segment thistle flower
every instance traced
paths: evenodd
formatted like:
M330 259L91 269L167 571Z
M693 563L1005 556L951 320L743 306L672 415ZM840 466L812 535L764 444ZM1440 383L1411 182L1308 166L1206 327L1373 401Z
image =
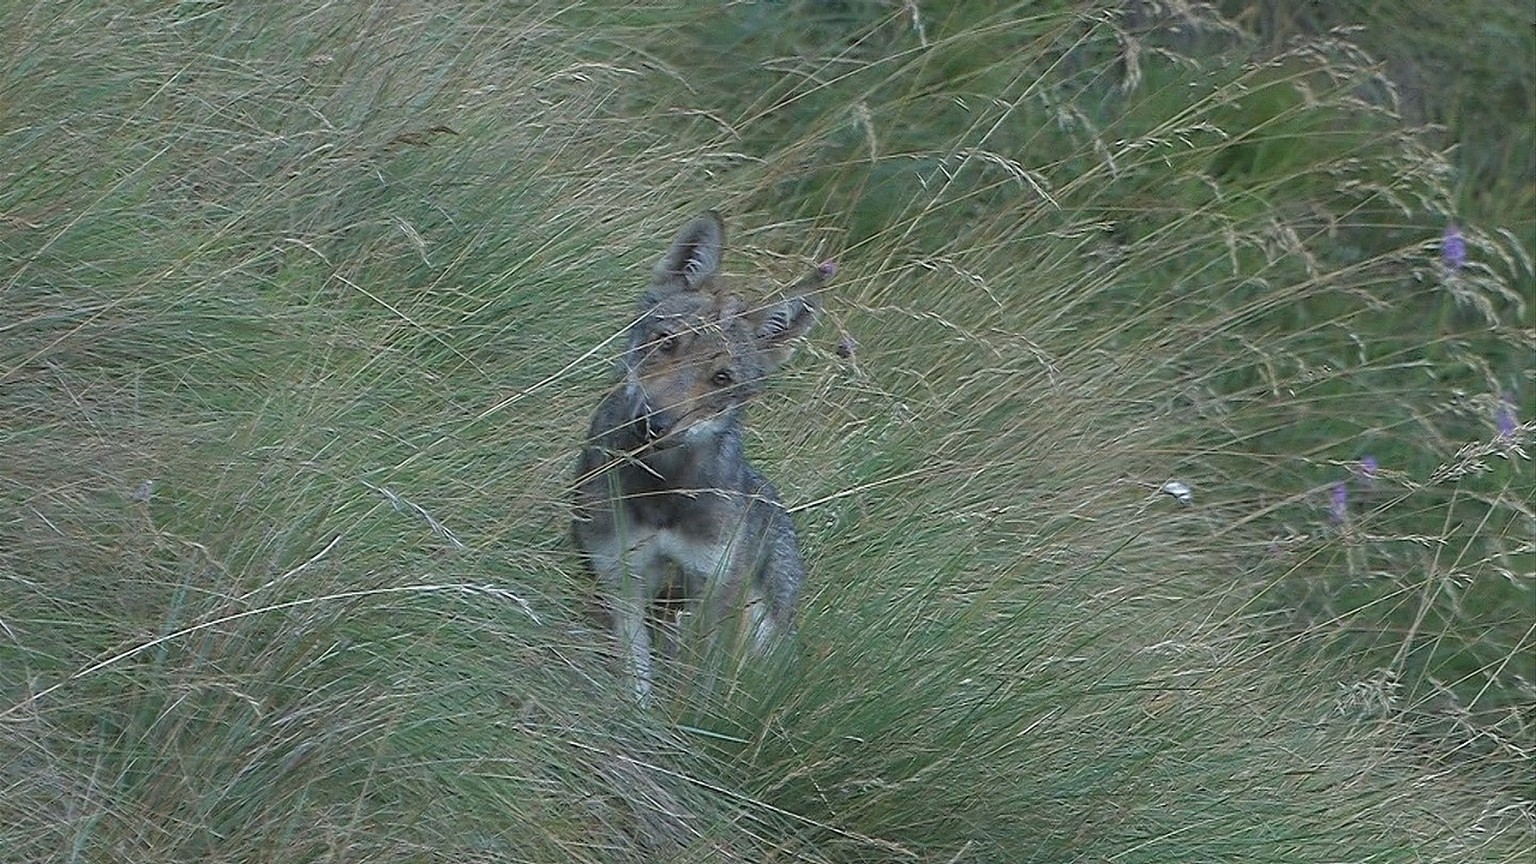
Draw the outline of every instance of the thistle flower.
M1465 241L1456 223L1451 223L1446 228L1443 235L1441 249L1442 262L1447 269L1453 272L1459 271L1465 264L1467 251Z
M1334 484L1331 490L1329 512L1330 519L1336 523L1344 523L1348 517L1349 497L1347 485L1343 482Z
M1498 437L1506 439L1513 438L1518 425L1513 395L1505 392L1500 398L1495 413L1495 423L1498 433Z

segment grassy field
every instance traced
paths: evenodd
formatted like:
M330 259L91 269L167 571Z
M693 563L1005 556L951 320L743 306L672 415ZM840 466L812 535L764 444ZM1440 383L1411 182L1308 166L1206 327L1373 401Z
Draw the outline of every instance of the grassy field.
M7 860L103 862L1516 862L1536 849L1536 530L1531 467L1536 219L1529 119L1536 82L1532 21L1494 3L1453 3L1454 33L1412 4L1337 3L1330 19L1278 14L1285 4L1224 4L1224 21L1142 3L803 2L714 4L217 3L0 3L0 133L0 845ZM791 505L811 571L798 651L766 662L711 656L667 668L654 709L631 706L586 611L589 581L565 536L571 465L647 270L681 221L705 206L727 213L730 271L782 281L829 257L841 268L817 331L749 416L749 449ZM1472 70L1460 85L1419 72L1452 56Z

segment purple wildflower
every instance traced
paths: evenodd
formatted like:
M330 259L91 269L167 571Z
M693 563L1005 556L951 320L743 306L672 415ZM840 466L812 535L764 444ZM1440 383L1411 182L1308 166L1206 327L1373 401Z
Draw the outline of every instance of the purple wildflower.
M1442 261L1446 268L1454 272L1461 270L1465 263L1467 252L1465 241L1456 223L1451 223L1445 229L1442 240Z
M1337 483L1332 486L1330 499L1329 514L1332 521L1336 523L1342 523L1346 520L1348 515L1349 497L1346 483Z
M1495 414L1495 422L1499 438L1513 438L1518 425L1513 394L1506 393L1501 395Z
M825 278L830 278L836 275L838 269L838 265L834 259L829 259L819 264L817 268L820 274Z
M1364 455L1354 467L1352 472L1368 487L1373 486L1379 471L1379 462L1373 455Z
M145 504L149 503L152 499L155 487L155 481L151 479L147 479L140 483L129 496L133 502Z

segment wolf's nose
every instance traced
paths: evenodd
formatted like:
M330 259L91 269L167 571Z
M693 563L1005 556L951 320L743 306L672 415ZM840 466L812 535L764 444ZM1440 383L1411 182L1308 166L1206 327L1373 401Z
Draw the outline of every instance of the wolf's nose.
M654 411L641 418L647 438L652 441L662 438L671 432L676 424L676 420L668 412Z
M632 383L626 389L629 405L631 420L643 435L646 441L654 441L668 433L673 425L660 411L653 410L644 393Z

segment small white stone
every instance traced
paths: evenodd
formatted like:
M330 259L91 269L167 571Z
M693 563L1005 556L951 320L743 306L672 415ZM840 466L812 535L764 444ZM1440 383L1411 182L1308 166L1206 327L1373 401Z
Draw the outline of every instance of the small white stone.
M1193 498L1192 489L1187 485L1181 482L1174 480L1170 480L1161 486L1160 491L1171 496L1177 500L1182 504L1188 505L1193 503Z

